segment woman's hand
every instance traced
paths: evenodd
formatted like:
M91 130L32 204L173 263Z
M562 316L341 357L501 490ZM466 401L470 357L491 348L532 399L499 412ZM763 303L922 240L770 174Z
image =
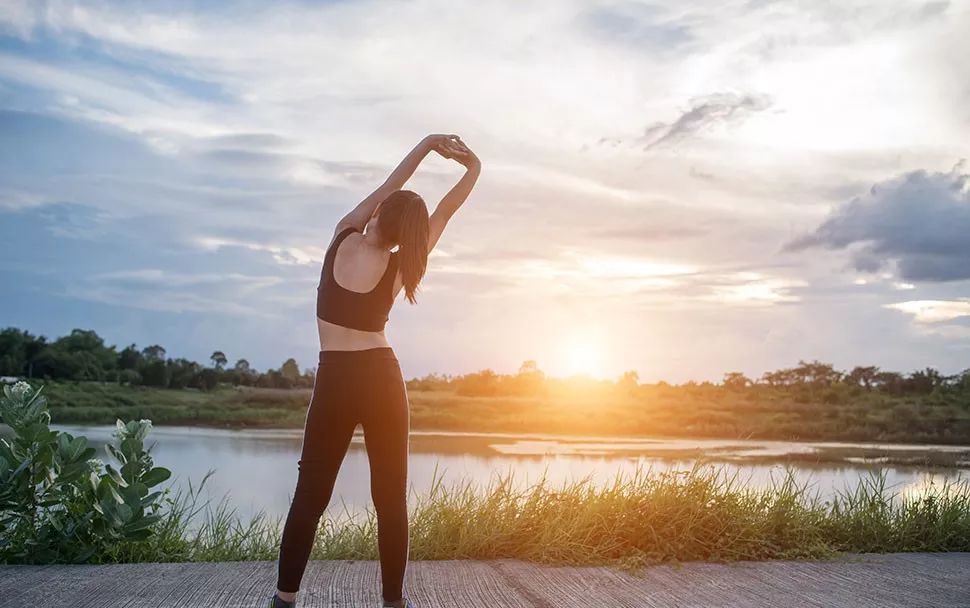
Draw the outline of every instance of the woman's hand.
M424 137L423 144L426 146L428 150L433 150L444 156L443 148L458 138L458 136L454 134L432 134Z
M452 158L467 168L480 168L480 161L477 156L461 139L456 136L455 140L447 145L452 149Z

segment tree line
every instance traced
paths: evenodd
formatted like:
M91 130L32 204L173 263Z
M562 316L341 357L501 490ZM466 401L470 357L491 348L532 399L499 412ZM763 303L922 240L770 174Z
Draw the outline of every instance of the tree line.
M443 390L469 396L525 396L560 391L574 391L586 388L615 388L629 391L649 387L653 388L676 387L686 389L717 389L735 392L752 391L786 392L800 397L821 400L842 400L848 391L868 392L899 396L939 393L961 395L970 401L970 369L954 375L945 375L931 367L907 373L881 370L878 366L857 366L845 371L835 369L834 365L817 361L800 361L795 367L766 372L759 378L752 379L740 372L727 372L720 383L690 381L675 385L662 381L649 385L641 384L636 370L625 371L617 380L595 380L587 377L559 378L546 377L534 360L524 361L516 374L500 374L490 369L456 376L431 374L408 381L409 387L421 390Z
M229 358L220 349L213 352L208 366L183 358L169 358L163 346L156 344L141 348L132 343L121 350L104 344L104 340L93 330L73 329L70 334L49 342L45 336L35 336L27 331L9 327L0 332L0 375L54 380L97 381L165 388L194 388L210 390L221 384L276 388L312 388L315 376L312 368L301 372L295 359L290 357L279 368L258 372L242 357L229 367ZM883 370L875 366L856 366L849 370L838 370L831 364L818 361L801 361L794 367L765 372L760 378L750 378L740 372L727 372L720 383L690 381L677 386L688 388L718 388L731 391L779 390L824 399L835 390L854 390L898 396L939 393L965 395L970 399L970 369L954 375L946 375L931 367L906 373ZM561 389L574 390L611 387L630 391L642 386L635 370L626 371L617 380L596 380L589 378L549 378L539 367L535 360L527 360L514 374L500 374L490 369L456 376L431 374L408 381L409 388L416 390L443 390L470 396L510 395L533 395ZM662 381L651 386L672 386Z
M94 330L73 329L70 334L49 342L45 336L36 336L25 330L9 327L0 331L0 375L60 381L97 381L165 388L194 388L202 390L212 390L221 383L246 386L277 388L313 387L315 373L312 369L301 372L295 359L289 358L279 368L258 372L245 358L239 358L232 367L227 367L229 360L224 352L217 350L212 353L209 366L184 358L168 358L165 348L157 343L140 349L133 343L120 350L113 345L109 347Z

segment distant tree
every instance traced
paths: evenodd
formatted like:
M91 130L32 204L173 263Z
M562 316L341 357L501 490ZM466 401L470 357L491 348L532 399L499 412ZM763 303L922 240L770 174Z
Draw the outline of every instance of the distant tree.
M524 374L531 373L539 371L536 360L525 360L520 366L519 370L519 374Z
M48 345L44 336L33 336L30 332L20 330L14 327L9 327L0 331L0 375L8 375L33 377L34 373L33 366L38 356Z
M639 387L639 374L634 370L627 370L620 375L615 384L616 387L619 391L627 393L634 393Z
M74 328L69 335L59 338L44 349L56 354L43 357L49 368L53 362L63 368L67 367L71 368L70 375L60 375L64 371L50 374L52 378L65 378L75 380L99 380L103 379L107 371L115 369L117 362L117 354L114 346L106 347L103 340L95 331ZM38 359L43 358L38 352ZM69 358L74 360L68 363Z
M152 358L146 357L148 360L139 371L142 376L142 385L149 386L164 388L169 386L170 373L169 368L164 359Z
M141 351L139 351L136 345L132 343L120 352L118 356L117 367L122 370L137 370L144 363L145 358Z
M39 353L35 359L34 368L37 374L43 377L52 379L75 380L80 379L84 372L85 362L78 357L61 349L53 348L49 346Z
M635 370L626 370L622 375L620 379L621 381L628 382L634 384L638 384L640 378L638 372Z
M796 383L797 379L795 373L790 369L783 369L764 373L762 377L762 381L767 384L774 387L781 387L790 386Z
M250 373L250 365L248 360L240 358L235 364L233 369L238 372L242 374L246 374Z
M203 368L199 363L183 358L170 360L168 367L169 372L168 387L175 389L181 389L190 386L196 386L203 389L199 376Z
M210 357L210 359L216 369L221 370L228 361L226 355L221 351L214 351Z
M906 391L919 394L927 394L944 384L945 380L938 370L928 367L923 370L919 370L914 372L904 381L903 386Z
M745 388L752 384L751 380L742 373L740 372L729 372L724 374L723 385L727 388L733 390L737 390Z
M280 368L280 374L287 380L294 383L300 378L300 373L298 365L294 358L288 358Z
M793 370L800 383L816 386L829 386L840 381L842 377L842 373L834 369L833 365L820 362L816 360L811 362L799 361L799 365Z
M156 344L147 347L142 350L143 359L147 362L151 362L164 361L166 356L166 350L161 346Z
M897 395L902 393L904 386L904 379L902 375L896 372L890 372L882 371L877 373L873 380L873 385L888 393Z
M205 391L209 391L215 389L218 385L218 370L211 368L201 368L196 377L196 382L195 386Z
M846 375L845 379L848 384L855 386L862 386L867 390L871 391L881 370L875 366L860 367L862 366L856 366Z
M499 377L492 369L486 369L479 372L465 375L458 377L455 381L457 394L473 396L485 396L497 394L498 383Z
M26 361L26 372L28 377L32 378L34 373L33 368L36 358L47 346L47 338L42 336L36 337L33 336L27 331L23 332L25 341L24 344L24 350Z

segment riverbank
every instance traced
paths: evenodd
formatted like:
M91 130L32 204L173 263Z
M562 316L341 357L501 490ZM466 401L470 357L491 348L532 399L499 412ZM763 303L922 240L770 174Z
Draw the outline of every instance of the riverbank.
M779 606L842 608L942 608L966 606L966 572L970 571L970 553L911 554L853 555L830 561L804 562L779 561L726 564L687 563L675 566L655 566L633 574L602 567L554 567L513 560L471 561L411 561L405 580L405 592L420 608L551 608L555 606L593 606L607 608L678 606L684 608L772 608ZM219 606L261 606L272 592L276 574L276 561L185 564L127 564L92 566L0 566L0 607L34 606L40 608L122 605L133 608ZM379 564L375 561L310 561L299 601L304 606L379 606Z
M810 395L762 386L733 390L717 386L688 386L642 385L631 391L579 385L569 392L524 396L468 396L449 391L409 388L412 430L532 433L571 435L742 438L794 441L844 441L970 445L970 400L954 395L896 396L859 390L827 392L814 399ZM211 426L225 428L302 428L311 390L225 387L206 392L190 389L164 389L93 382L69 383L46 383L44 391L51 400L52 421L65 424L112 424L117 419L149 418L157 425Z
M417 560L481 559L514 559L557 565L602 565L633 569L649 564L672 562L826 558L845 553L940 551L970 551L970 480L947 482L900 496L875 474L829 497L819 497L812 488L783 475L766 488L752 488L730 473L696 466L689 471L653 472L642 467L600 485L587 479L560 483L541 478L525 487L515 484L511 473L496 475L485 485L468 480L434 484L429 491L420 493L410 508L410 556ZM176 490L151 535L142 541L117 543L92 556L91 561L101 563L233 561L275 559L279 545L283 518L259 513L248 519L240 518L231 503L224 499L213 506L203 483ZM333 511L323 518L310 556L315 560L377 560L377 520L371 504L356 513Z

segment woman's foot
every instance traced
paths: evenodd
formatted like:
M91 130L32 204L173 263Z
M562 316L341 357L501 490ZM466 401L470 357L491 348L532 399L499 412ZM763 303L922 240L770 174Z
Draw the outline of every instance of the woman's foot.
M281 599L276 593L270 599L268 606L268 608L296 608L296 601L289 602Z

